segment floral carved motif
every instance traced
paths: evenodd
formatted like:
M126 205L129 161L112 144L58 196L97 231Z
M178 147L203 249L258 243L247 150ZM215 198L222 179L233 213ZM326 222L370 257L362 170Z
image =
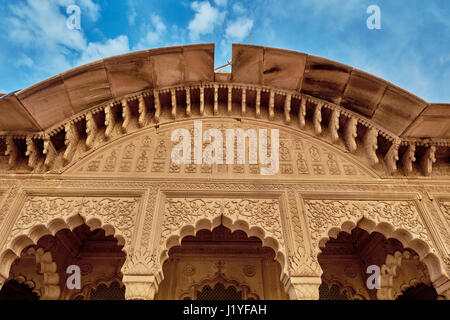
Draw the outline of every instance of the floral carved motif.
M333 227L340 227L346 221L358 222L363 217L367 218L377 223L384 222L388 222L396 229L403 229L407 230L415 237L425 241L433 248L429 239L428 233L423 224L414 201L365 201L343 200L307 200L305 201L313 245L316 249L321 238L326 238L329 230Z
M280 244L284 244L280 219L278 200L274 199L187 199L167 198L165 208L165 218L162 227L162 234L161 241L164 241L173 232L186 225L191 225L201 218L214 218L222 215L231 218L235 221L239 219L247 221L251 225L261 227L267 233L279 241Z
M156 254L144 249L142 249L134 253L129 254L126 262L121 271L125 274L141 274L150 275L155 273L156 267Z
M444 214L445 219L450 223L450 202L441 202L441 205L442 211Z
M18 189L19 189L17 185L13 185L9 191L6 197L7 198L3 201L3 205L0 208L0 225L8 212L11 205L16 197L18 193ZM0 197L0 205L2 204L1 199Z
M112 225L125 239L128 246L131 241L131 237L134 226L139 199L137 198L117 198L113 197L109 198L89 197L50 197L32 196L27 198L23 208L9 236L8 242L20 234L25 234L34 226L41 224L46 225L52 220L58 218L66 219L80 214L86 221L92 218L101 219L104 224Z

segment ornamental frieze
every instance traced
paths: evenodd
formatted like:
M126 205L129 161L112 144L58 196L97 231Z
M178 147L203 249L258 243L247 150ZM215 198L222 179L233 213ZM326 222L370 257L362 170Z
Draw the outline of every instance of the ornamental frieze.
M185 129L193 133L193 121L188 124L166 125L157 131L149 129L124 137L89 154L65 170L65 174L76 176L111 176L144 177L171 177L176 178L183 177L187 178L201 176L219 176L225 178L261 178L261 163L253 164L247 161L243 164L238 164L236 160L237 151L233 151L235 159L234 164L215 164L210 165L190 163L175 164L171 160L172 149L178 144L171 141L171 134L173 130ZM279 168L275 176L291 179L318 178L327 178L356 179L376 177L376 173L348 155L345 150L334 147L322 142L316 141L305 135L273 125L267 127L260 123L238 124L225 119L220 122L204 120L203 125L203 130L218 129L225 138L227 129L258 130L270 128L278 128L280 133L279 148ZM245 155L249 156L249 141L245 146ZM225 156L226 146L225 139L223 139L223 150ZM194 147L191 147L192 159L194 158ZM203 148L207 147L208 143L203 143Z
M125 245L129 246L131 242L134 225L139 205L139 198L101 197L56 197L34 196L28 196L18 217L8 237L7 244L10 244L11 240L21 235L27 235L32 228L39 225L48 226L50 222L56 219L62 219L66 221L70 218L77 216L81 216L86 222L92 219L100 219L104 225L110 225L114 227L117 233L124 237Z
M252 226L257 226L261 228L266 232L266 236L271 236L279 242L280 246L284 246L284 241L280 218L279 205L278 199L208 199L210 198L194 199L167 198L165 205L165 214L162 229L161 243L163 243L171 233L186 225L194 225L196 221L205 218L214 218L222 216L228 217L234 221L243 220L247 222Z
M305 200L306 214L308 218L313 247L315 247L317 251L320 239L328 237L328 231L332 228L340 228L343 223L349 221L356 223L362 218L366 218L376 223L387 222L396 229L404 229L410 232L414 238L418 238L426 242L433 252L434 248L427 231L418 212L417 207L414 201L370 201L348 200Z

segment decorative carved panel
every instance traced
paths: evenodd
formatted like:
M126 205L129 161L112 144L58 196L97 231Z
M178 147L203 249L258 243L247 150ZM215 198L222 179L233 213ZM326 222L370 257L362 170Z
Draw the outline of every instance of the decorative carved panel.
M66 174L80 176L88 175L95 176L168 177L217 176L225 178L245 178L250 176L256 178L267 177L260 174L261 164L250 164L247 159L245 164L237 164L235 151L235 161L233 165L220 164L208 165L184 164L178 165L171 162L171 156L172 146L176 145L170 139L173 130L183 128L193 133L193 120L187 124L170 124L162 126L158 129L158 133L152 128L139 131L132 135L125 136L89 154L65 171ZM271 124L260 123L253 121L238 125L228 119L214 120L205 119L202 123L203 131L208 129L215 128L222 132L224 143L224 163L226 159L226 129L255 129L257 134L259 129L279 129L280 135L279 162L279 172L275 175L287 178L324 178L359 179L363 177L376 177L376 172L362 165L360 161L347 154L343 148L312 139L305 134ZM245 153L248 158L248 141L247 139ZM203 150L209 144L203 143ZM193 147L193 136L191 142Z
M171 233L184 226L193 225L202 218L215 218L223 215L235 221L239 220L243 220L247 222L252 226L258 226L264 230L266 237L270 236L277 240L281 246L284 246L283 234L281 225L278 199L225 199L215 198L191 199L167 198L165 205L165 215L161 235L161 244L165 241Z
M12 229L9 234L7 242L9 244L12 240L20 235L27 235L33 227L40 225L48 227L49 223L56 219L62 219L65 221L70 218L79 215L86 221L93 219L100 219L104 225L110 225L114 227L117 233L124 237L127 246L131 244L132 234L139 205L139 198L131 197L57 197L35 196L28 196Z
M306 212L309 221L312 243L317 252L320 240L328 237L328 231L332 228L340 228L344 222L350 221L356 224L362 217L367 218L377 223L386 222L396 229L404 229L410 232L414 238L418 238L424 241L434 250L434 246L430 240L428 232L425 227L419 214L415 201L386 201L334 200L305 200Z

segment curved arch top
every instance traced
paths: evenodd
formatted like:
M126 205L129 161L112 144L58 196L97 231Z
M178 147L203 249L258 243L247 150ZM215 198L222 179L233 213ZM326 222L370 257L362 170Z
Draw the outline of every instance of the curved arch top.
M431 104L392 84L362 71L333 61L299 52L249 45L233 44L232 63L232 73L214 73L214 44L198 44L154 49L135 52L108 58L75 68L38 83L28 88L0 97L0 106L8 118L0 117L0 132L34 132L46 130L83 111L107 101L147 89L156 89L179 84L198 82L225 82L261 85L303 93L336 104L370 119L383 128L399 136L415 138L425 137L450 138L450 106L446 104Z

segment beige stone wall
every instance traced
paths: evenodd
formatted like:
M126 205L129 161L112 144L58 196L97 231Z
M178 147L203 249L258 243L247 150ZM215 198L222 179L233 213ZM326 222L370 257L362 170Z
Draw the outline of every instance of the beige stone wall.
M438 292L444 294L449 286L448 277L450 270L450 217L449 212L450 186L446 177L386 177L384 162L372 168L366 153L349 154L344 145L333 144L286 126L257 121L236 122L229 119L205 119L203 128L276 128L280 130L280 172L274 176L262 176L253 165L173 165L170 160L171 147L170 134L175 127L192 128L193 121L143 129L105 141L100 139L97 146L78 155L76 160L58 173L40 174L4 174L0 179L0 279L8 279L11 262L21 255L22 249L36 242L45 234L53 234L64 228L72 229L86 222L92 229L104 228L107 234L113 234L123 246L128 257L122 270L128 298L146 298L154 296L163 277L162 266L168 255L168 250L179 243L184 236L193 234L200 229L212 229L222 223L232 230L242 230L261 239L264 245L272 248L281 267L281 281L290 298L317 298L317 290L322 272L316 257L328 238L336 236L339 231L350 231L357 226L369 232L379 232L386 236L395 238L418 253L421 261L427 266L430 277Z

